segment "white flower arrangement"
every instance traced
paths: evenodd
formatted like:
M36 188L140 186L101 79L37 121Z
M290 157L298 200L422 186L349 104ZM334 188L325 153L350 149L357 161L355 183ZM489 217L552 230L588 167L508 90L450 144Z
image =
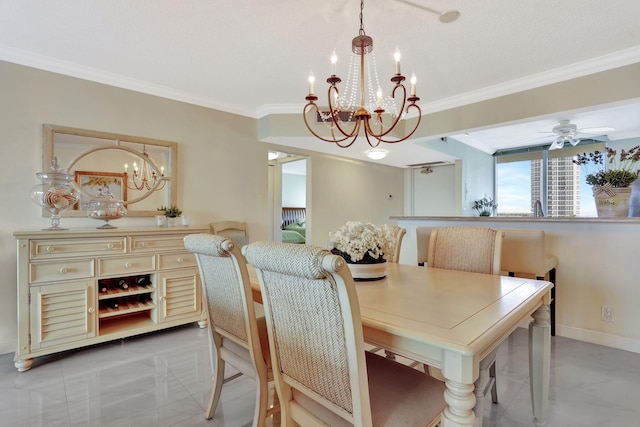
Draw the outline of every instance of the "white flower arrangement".
M384 254L391 254L395 249L395 237L392 233L392 229L386 225L377 225L370 223L355 222L349 221L337 230L329 234L329 245L333 252L342 256L346 261L355 262L364 260L372 263L377 262L383 262L383 258Z

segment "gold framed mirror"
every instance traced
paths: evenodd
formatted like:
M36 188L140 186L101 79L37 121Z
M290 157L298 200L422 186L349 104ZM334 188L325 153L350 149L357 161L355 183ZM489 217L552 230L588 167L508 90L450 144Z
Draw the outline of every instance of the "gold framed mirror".
M177 142L128 135L45 124L43 128L43 171L48 171L54 158L57 158L60 165L76 176L76 184L85 194L93 194L92 183L96 182L96 177L108 178L113 185L114 196L127 204L128 216L155 216L157 207L177 204ZM86 213L81 200L73 209L69 209L61 215L68 217L85 217Z

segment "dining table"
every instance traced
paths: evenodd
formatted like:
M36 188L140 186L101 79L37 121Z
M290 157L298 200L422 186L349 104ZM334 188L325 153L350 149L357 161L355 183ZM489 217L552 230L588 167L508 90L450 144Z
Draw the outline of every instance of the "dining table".
M534 425L544 425L547 416L551 342L549 306L553 284L547 281L399 264L387 262L386 277L379 280L355 282L365 342L418 362L440 369L445 380L445 409L442 414L441 427L468 427L481 425L481 419L476 422L473 410L476 400L474 385L480 374L480 361L494 350L520 325L528 323L530 382ZM261 302L259 283L254 268L249 268L254 300Z

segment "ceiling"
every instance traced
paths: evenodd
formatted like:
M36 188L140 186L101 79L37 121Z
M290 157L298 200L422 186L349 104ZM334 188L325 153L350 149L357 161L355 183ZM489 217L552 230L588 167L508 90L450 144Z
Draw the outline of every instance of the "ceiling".
M89 2L80 0L1 0L0 5L0 59L151 94L257 118L268 114L301 112L308 89L306 78L311 69L321 82L330 70L328 56L333 49L346 58L352 38L358 34L360 3L356 0L259 0L106 0ZM594 72L640 62L640 2L628 0L528 0L366 0L364 11L364 28L373 37L379 76L384 80L393 73L392 54L397 44L402 51L402 69L407 76L414 70L418 77L418 95L424 112L474 102L586 74L585 68ZM450 136L488 152L503 148L546 142L537 138L563 119L569 119L580 128L609 126L617 129L608 136L612 139L640 135L639 105L633 103L545 117L478 130ZM409 142L385 146L392 152L382 163L398 166L448 158ZM346 150L308 138L276 142L362 159L366 146L361 142ZM442 11L457 9L461 17L452 23L440 23L437 15L414 5Z

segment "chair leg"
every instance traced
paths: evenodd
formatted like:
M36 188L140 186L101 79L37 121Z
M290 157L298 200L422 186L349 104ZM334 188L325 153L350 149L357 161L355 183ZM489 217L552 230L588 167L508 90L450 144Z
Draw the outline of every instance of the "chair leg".
M268 393L268 383L265 378L263 382L260 378L256 378L256 395L254 412L253 423L253 427L264 427L266 422L269 398Z
M553 268L548 272L549 276L549 281L553 283L554 285L551 291L550 316L551 332L551 336L556 336L555 327L555 312L556 290L556 270L557 269ZM545 280L545 277L537 276L536 279L539 280Z
M205 411L205 418L210 419L212 418L218 403L220 396L222 387L224 380L225 362L217 355L215 355L214 364L213 383L212 390L209 401L207 407Z
M489 369L489 374L490 378L493 378L493 383L491 389L492 402L495 404L499 403L498 402L497 388L496 371L496 366L494 362Z

